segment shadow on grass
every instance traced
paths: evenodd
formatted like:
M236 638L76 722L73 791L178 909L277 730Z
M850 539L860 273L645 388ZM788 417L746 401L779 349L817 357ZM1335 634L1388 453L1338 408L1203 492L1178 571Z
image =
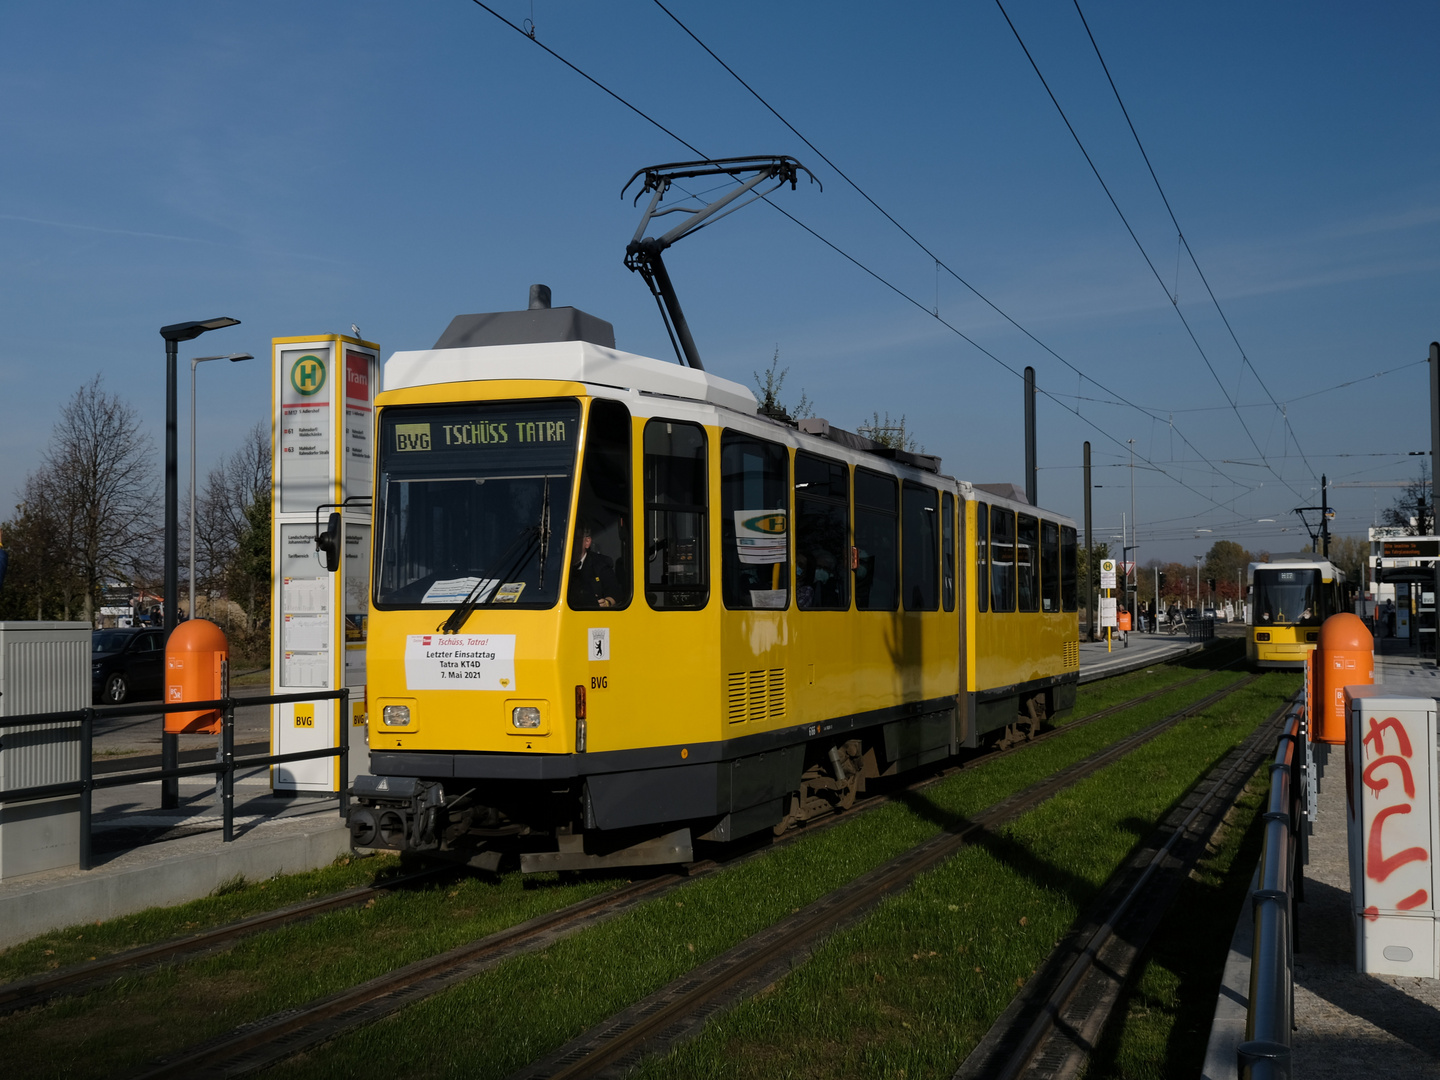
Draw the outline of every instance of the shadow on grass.
M1200 1076L1231 937L1263 844L1264 787L1247 797L1250 820L1219 880L1210 873L1187 874L1140 959L1089 1061L1086 1074L1090 1079L1151 1077L1180 1078Z

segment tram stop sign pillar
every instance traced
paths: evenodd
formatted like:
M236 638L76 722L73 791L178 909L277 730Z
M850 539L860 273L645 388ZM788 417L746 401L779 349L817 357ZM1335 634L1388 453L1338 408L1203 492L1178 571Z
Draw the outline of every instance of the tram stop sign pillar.
M340 716L338 700L324 700L271 706L271 751L278 754L337 747L347 738L351 754L365 753L366 673L373 448L373 403L379 379L379 345L344 335L272 338L272 497L271 692L281 694L350 689L350 716ZM272 766L271 779L274 791L325 793L339 790L339 759L328 757ZM317 518L323 523L334 509L342 515L343 572L328 573L314 542Z

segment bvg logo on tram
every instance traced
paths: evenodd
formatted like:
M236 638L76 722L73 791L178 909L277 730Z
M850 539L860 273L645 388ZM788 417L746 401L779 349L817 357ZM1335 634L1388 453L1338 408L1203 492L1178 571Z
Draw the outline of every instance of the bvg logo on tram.
M414 423L395 425L396 451L427 451L431 449L430 423Z
M290 380L295 391L304 396L312 396L320 391L326 383L326 368L322 359L314 355L307 354L298 359L292 366Z

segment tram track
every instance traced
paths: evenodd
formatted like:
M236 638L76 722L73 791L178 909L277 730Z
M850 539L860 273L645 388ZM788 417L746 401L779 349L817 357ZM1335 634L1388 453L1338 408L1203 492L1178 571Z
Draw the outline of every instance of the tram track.
M455 870L455 864L442 863L392 880L298 903L181 937L139 947L96 960L20 979L0 986L0 1017L39 1006L61 997L92 992L124 979L137 977L226 950L247 937L301 923L331 912L361 906L384 894ZM852 808L809 820L777 838L748 850L742 844L725 864L764 853L776 846L824 829L886 804L899 793L918 791L962 771L1015 754L1118 713L1135 708L1192 685L1232 666L1234 662L1109 706L1005 748L993 750L925 775L902 786L863 798ZM688 865L680 881L704 872L717 862L706 860Z
M954 1074L954 1080L1066 1080L1078 1076L1123 996L1124 989L1185 878L1203 854L1213 834L1242 793L1249 780L1271 755L1283 721L1296 707L1293 697L1273 712L1250 736L1222 759L1156 829L1165 841L1145 846L1112 877L1088 918L1055 949Z
M869 911L873 906L987 831L995 829L1256 680L1251 675L1201 698L917 846L740 943L516 1075L527 1077L589 1077L665 1047L699 1027L709 1016L768 984L814 943ZM131 1080L158 1080L163 1077L232 1077L250 1074L383 1018L517 955L533 952L663 894L690 879L715 873L732 860L694 863L680 873L637 882L420 961L300 1007L281 1012L123 1074ZM910 790L937 782L935 776L918 781ZM770 847L741 854L736 860L755 857ZM848 814L829 818L826 825L844 820Z
M307 921L327 913L365 905L388 892L443 874L450 867L436 866L382 882L283 907L196 933L132 949L57 971L25 978L0 986L0 1016L42 1005L58 997L88 992L111 984L123 978L133 977L219 952L250 936Z

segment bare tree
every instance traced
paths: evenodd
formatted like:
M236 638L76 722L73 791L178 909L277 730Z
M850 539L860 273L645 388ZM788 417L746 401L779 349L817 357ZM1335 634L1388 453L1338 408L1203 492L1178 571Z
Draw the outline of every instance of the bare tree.
M1418 477L1410 482L1397 497L1393 506L1381 512L1382 525L1403 530L1406 535L1434 535L1435 519L1429 463L1422 457Z
M892 421L887 410L882 419L878 411L872 413L872 420L862 421L857 428L858 433L883 446L911 452L924 452L924 447L919 445L914 435L907 428L906 416L902 414L896 421Z
M67 615L72 604L86 620L93 621L95 601L108 578L131 579L146 572L158 536L152 441L141 429L136 411L122 398L105 393L99 374L79 388L62 410L38 471L26 479L26 512L46 517L48 572L62 592Z
M781 399L781 393L789 368L779 369L779 350L777 345L770 365L764 373L754 372L753 376L760 395L760 414L775 419L785 421L796 421L813 415L813 406L802 387L800 399L788 408Z
M271 497L271 435L261 422L245 433L245 441L210 470L196 504L196 575L203 583L207 597L222 592L243 605L253 618L259 593L266 593L269 580L269 501ZM251 565L260 554L264 554L264 583L259 580L260 567ZM258 527L265 535L258 538Z

